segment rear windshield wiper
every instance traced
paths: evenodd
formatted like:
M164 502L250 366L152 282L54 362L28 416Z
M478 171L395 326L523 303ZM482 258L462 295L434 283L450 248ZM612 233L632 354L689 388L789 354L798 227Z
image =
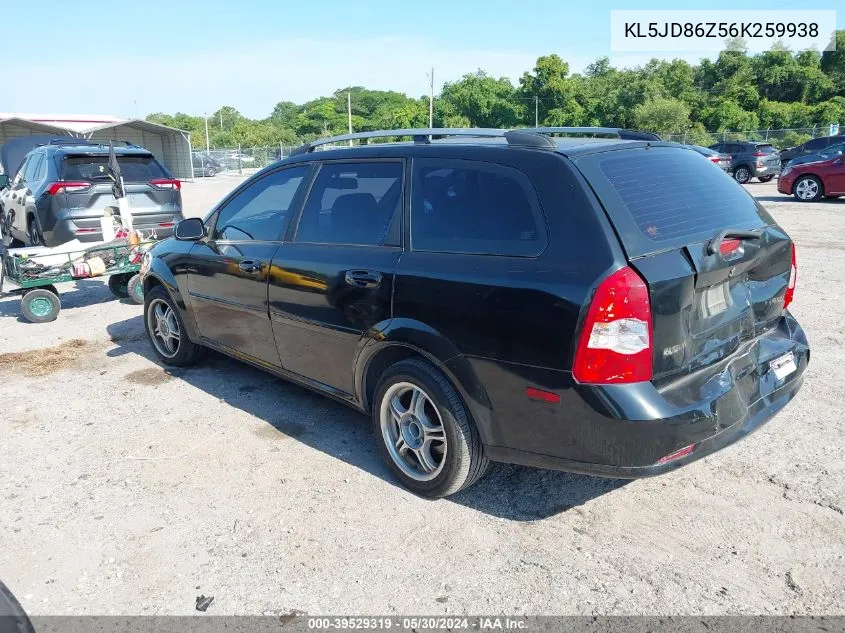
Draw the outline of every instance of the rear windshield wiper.
M727 229L720 232L709 241L707 247L707 254L712 255L719 251L720 245L724 239L759 239L764 231L760 230L741 230Z

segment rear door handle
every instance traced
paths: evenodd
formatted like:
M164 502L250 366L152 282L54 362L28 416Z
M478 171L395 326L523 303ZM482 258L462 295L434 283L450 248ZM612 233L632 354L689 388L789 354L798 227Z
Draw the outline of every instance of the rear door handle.
M354 270L345 272L345 280L348 285L359 288L375 288L380 286L382 279L382 274L376 271L358 270Z
M253 273L260 272L262 268L261 263L256 260L242 260L238 265L239 269L244 272L249 273Z

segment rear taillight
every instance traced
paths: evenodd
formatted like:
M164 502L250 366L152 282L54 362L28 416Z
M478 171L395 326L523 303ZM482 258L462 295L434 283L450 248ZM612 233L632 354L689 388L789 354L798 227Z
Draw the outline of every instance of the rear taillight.
M150 181L151 185L160 189L181 190L181 182L177 179L154 179Z
M763 152L754 152L752 155L752 156L757 157L765 157L767 154Z
M579 383L603 384L648 381L653 376L652 347L652 323L648 290L644 281L629 266L609 275L598 287L588 309L581 333L573 365L573 376Z
M787 288L784 297L784 310L792 303L794 296L794 292L797 279L797 266L795 245L794 242L791 246L791 260L790 275Z
M91 183L82 181L60 181L51 184L47 190L50 195L56 195L62 192L71 193L85 190L91 187Z
M720 162L720 158L717 156L712 156L707 158L714 163L718 163Z
M719 246L720 253L723 255L729 255L735 252L741 248L743 244L741 240L737 239L723 239Z

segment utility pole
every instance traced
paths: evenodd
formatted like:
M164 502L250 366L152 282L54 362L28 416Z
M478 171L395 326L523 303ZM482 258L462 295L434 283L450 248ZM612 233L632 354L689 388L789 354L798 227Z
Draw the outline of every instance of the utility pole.
M209 135L208 120L207 113L204 113L205 124L206 142L206 150L209 151L210 149Z
M429 112L429 129L433 128L433 113L434 91L434 67L432 67L431 72L429 76L430 82L430 89Z
M351 93L349 90L347 93L348 121L348 130L349 134L352 134L352 121L351 98ZM349 142L349 146L352 146L352 141L350 138Z
M538 106L538 97L539 96L535 95L535 127L539 127Z

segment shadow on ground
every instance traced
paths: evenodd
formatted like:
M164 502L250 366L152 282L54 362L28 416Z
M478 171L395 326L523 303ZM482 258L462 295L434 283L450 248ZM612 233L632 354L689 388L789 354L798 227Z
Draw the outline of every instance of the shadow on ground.
M801 202L791 195L781 194L783 195L764 196L754 195L755 199L759 202L790 203L794 203ZM821 205L825 204L830 205L845 204L845 200L841 198L822 198L815 202L809 202L804 204L813 205Z
M62 311L83 307L99 303L118 300L103 279L83 279L72 282L67 282L56 285L59 295ZM4 290L7 294L0 302L0 318L18 317L18 321L26 321L21 315L20 306L20 300L22 293L18 291L17 287L10 284L4 284ZM128 301L126 298L120 301Z
M168 374L262 420L287 436L352 465L394 485L399 485L376 452L369 418L328 398L212 351L200 364L191 368L165 368ZM495 463L486 477L474 486L441 502L454 502L494 516L516 521L540 520L568 510L623 486L627 480L606 479ZM119 346L107 353L113 357L134 353L157 362L143 328L141 315L108 326L110 339Z

